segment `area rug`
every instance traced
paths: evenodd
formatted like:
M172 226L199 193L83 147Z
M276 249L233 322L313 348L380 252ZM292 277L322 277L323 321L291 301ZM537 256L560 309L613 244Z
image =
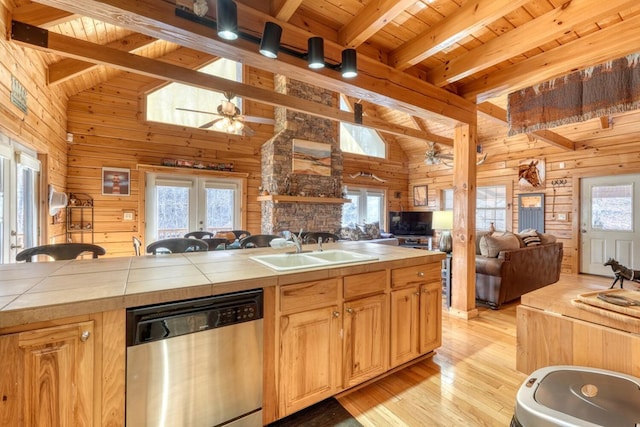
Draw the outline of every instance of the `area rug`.
M332 427L336 426L343 427L362 427L362 425L334 398L330 398L304 409L296 413L268 425L268 427L296 427L300 426L311 427Z
M511 93L508 97L508 113L509 135L532 132L626 111L631 111L640 108L640 54L636 53L582 70L533 86Z

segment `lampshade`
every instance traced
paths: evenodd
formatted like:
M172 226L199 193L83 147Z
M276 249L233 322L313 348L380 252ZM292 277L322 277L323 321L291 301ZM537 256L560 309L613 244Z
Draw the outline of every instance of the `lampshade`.
M352 78L357 76L357 57L355 49L344 49L342 52L342 63L341 68L343 78Z
M276 58L280 45L280 40L282 32L282 27L275 23L271 22L266 22L263 34L260 45L259 52L263 55L269 58Z
M217 29L218 36L226 40L236 40L238 37L237 8L235 3L230 0L217 0L216 5Z
M323 68L325 64L324 63L324 50L323 39L320 37L312 37L308 39L308 64L309 68L316 69Z
M432 221L432 228L435 230L451 230L453 227L453 210L448 210L446 211L437 211L433 212Z

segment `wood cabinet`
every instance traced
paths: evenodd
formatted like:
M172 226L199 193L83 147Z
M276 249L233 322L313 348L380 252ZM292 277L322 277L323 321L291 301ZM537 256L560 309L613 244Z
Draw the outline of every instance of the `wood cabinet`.
M342 322L338 300L338 279L331 279L286 286L282 286L280 294L280 303L282 311L279 321L280 326L279 387L279 416L283 417L335 394L340 386L341 360L341 339L340 335Z
M0 371L2 375L0 382L0 392L3 398L0 404L0 425L31 426L91 426L124 425L124 377L126 353L124 334L124 311L115 311L25 326L2 331L0 338Z
M388 309L387 276L386 271L375 272L344 277L344 295L346 300L344 304L343 334L343 364L344 368L343 383L345 388L351 387L385 372L388 367L389 346L388 342L389 318Z
M392 290L391 294L390 345L390 366L395 367L407 362L438 347L441 342L441 327L440 266L436 264L429 264L422 266L414 266L392 270L391 282Z
M0 352L3 356L0 365L3 373L2 390L3 395L1 425L23 425L40 426L49 425L72 426L76 425L88 426L93 423L93 410L94 334L94 321L87 321L78 323L18 333L0 337Z

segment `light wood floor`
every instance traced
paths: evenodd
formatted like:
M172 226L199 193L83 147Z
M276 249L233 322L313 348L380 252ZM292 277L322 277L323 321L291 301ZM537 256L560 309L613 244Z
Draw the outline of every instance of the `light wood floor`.
M365 426L509 426L514 408L516 393L527 376L515 370L516 328L515 315L518 301L504 306L498 311L481 308L479 317L468 321L443 314L443 341L433 358L422 361L366 387L339 398L340 403ZM577 281L593 279L593 276L565 276L561 280Z

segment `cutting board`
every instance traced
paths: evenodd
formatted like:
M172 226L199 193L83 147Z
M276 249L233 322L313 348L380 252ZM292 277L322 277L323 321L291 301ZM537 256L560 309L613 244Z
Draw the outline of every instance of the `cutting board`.
M611 317L620 318L620 314L640 319L640 306L628 306L628 307L616 305L602 300L597 297L600 293L613 294L626 297L640 301L640 291L624 289L610 289L579 294L576 299L572 301L575 306L607 316Z

